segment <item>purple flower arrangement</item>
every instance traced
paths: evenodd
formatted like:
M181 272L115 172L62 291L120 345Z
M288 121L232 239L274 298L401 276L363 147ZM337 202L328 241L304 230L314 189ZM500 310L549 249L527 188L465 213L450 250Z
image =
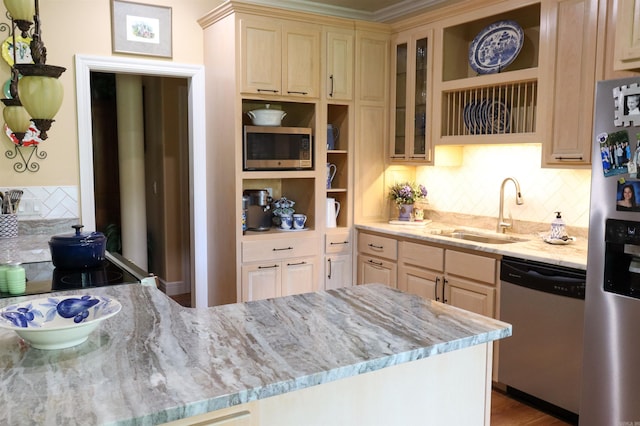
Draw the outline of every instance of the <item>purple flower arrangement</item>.
M421 184L417 184L414 182L403 182L401 183L396 183L390 187L389 198L397 204L414 204L416 201L427 198L427 190L425 186Z

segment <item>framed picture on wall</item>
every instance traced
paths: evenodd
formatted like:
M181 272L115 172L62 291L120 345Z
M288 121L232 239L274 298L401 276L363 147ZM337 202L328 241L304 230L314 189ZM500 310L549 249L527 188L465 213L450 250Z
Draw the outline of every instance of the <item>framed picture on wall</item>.
M112 0L111 4L112 14L112 49L114 53L121 53L167 57L172 57L172 7L157 6L118 0Z

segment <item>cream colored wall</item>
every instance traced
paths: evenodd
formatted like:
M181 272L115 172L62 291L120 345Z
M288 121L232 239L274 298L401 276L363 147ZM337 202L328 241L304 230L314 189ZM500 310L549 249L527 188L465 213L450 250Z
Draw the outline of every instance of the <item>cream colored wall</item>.
M35 173L30 172L16 173L12 168L14 162L5 158L4 153L7 149L12 149L12 143L4 136L0 136L0 187L79 185L78 146L74 61L75 54L106 56L122 56L131 57L131 55L113 54L111 48L111 0L40 0L40 13L42 25L42 38L47 48L47 64L66 67L67 71L61 77L65 92L65 97L60 111L46 141L41 144L42 148L48 155L45 160L40 161L41 170ZM135 0L135 2L172 7L173 59L167 59L178 63L203 64L203 43L202 30L196 20L221 3L221 0ZM9 65L0 59L0 82L9 78ZM140 56L148 59L154 57ZM1 38L8 34L0 34Z

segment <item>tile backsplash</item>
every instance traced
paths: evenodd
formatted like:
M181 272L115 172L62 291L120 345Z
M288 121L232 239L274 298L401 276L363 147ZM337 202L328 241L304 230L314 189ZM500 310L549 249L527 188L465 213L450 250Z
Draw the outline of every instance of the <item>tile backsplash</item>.
M453 212L479 216L498 217L500 188L502 181L507 177L514 177L520 182L524 205L515 205L515 188L512 182L507 182L505 189L505 216L512 215L513 219L534 222L550 223L555 216L554 211L561 211L567 225L587 228L589 223L589 207L591 171L587 169L549 169L540 167L541 151L541 144L523 144L519 145L488 145L464 147L462 165L453 167L416 167L416 180L426 186L429 192L429 208L442 212Z
M44 220L67 219L77 219L79 216L79 190L77 186L50 186L42 187L38 186L24 187L16 187L8 188L0 187L3 192L10 189L20 189L24 191L17 213L19 220Z

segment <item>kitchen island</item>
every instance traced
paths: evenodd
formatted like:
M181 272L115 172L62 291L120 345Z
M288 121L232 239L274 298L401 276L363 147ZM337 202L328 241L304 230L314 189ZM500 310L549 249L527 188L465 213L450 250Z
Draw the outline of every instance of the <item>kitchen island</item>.
M123 305L122 312L102 323L81 346L55 351L43 351L31 348L12 331L0 329L0 424L21 425L94 425L98 424L149 425L182 419L189 425L204 414L211 423L220 417L232 424L365 424L386 424L394 420L413 419L413 424L440 424L438 418L455 420L454 424L487 424L490 397L491 342L512 334L508 324L411 295L377 284L201 309L183 308L155 288L133 284L64 293L95 294L115 298ZM29 299L29 296L0 300L0 307Z

